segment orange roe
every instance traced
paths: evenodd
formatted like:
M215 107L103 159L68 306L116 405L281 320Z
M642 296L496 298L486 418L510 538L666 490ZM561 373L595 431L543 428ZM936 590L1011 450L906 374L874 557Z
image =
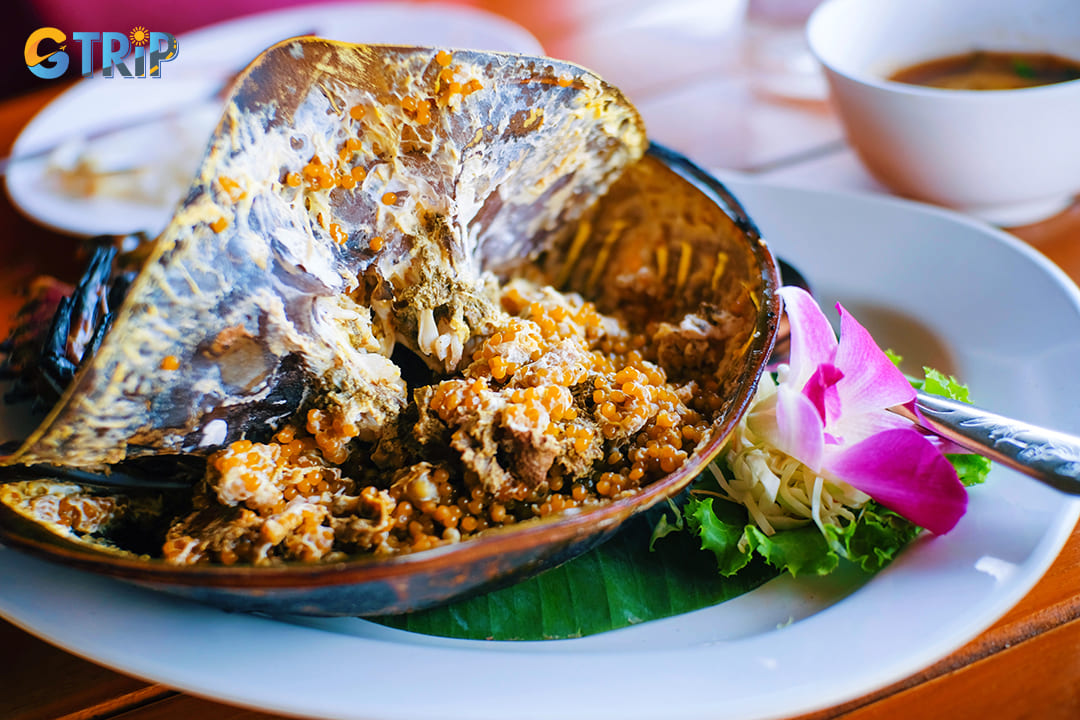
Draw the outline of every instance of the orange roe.
M723 400L718 382L709 376L679 386L658 363L650 329L632 330L600 314L591 303L513 283L503 289L498 301L509 316L483 335L473 337L457 375L438 377L414 396L442 448L476 447L475 424L483 409L497 408L506 418L502 426L552 451L556 459L540 478L520 482L516 465L507 485L489 485L453 453L411 456L395 475L367 461L375 446L360 435L360 428L334 408L311 408L299 423L284 426L265 445L241 440L209 458L214 472L227 474L243 501L239 523L262 528L255 540L233 540L200 554L191 551L193 539L168 538L165 554L178 563L208 558L220 562L251 562L258 548L275 541L275 557L327 559L326 553L386 553L413 552L461 540L494 527L589 507L627 496L683 466L709 432L708 406ZM384 239L376 235L368 241L372 252L382 250ZM369 528L358 537L350 534L357 523ZM330 222L330 233L336 238L342 229ZM306 516L289 505L304 503ZM272 496L260 505L251 499Z
M342 230L341 225L337 223L331 223L329 229L330 235L337 244L342 245L348 240L348 234Z
M229 197L232 202L237 202L247 194L240 185L234 180L225 176L218 177L218 183L221 188Z

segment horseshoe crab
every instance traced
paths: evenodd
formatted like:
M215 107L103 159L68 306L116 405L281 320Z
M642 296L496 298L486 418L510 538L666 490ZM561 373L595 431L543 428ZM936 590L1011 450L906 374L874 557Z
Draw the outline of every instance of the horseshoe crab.
M109 327L34 433L2 465L65 465L102 470L143 455L210 455L206 478L196 486L194 504L167 527L162 560L100 551L91 544L57 539L26 519L41 484L21 493L5 488L0 530L11 543L91 568L243 609L368 614L419 608L557 563L603 540L627 517L682 489L715 454L752 395L774 338L778 313L776 267L752 223L722 186L685 159L648 144L639 115L620 93L584 69L554 60L481 52L350 45L305 37L266 50L240 77L193 186L163 234L140 252L141 265ZM64 501L97 517L119 507L65 490Z

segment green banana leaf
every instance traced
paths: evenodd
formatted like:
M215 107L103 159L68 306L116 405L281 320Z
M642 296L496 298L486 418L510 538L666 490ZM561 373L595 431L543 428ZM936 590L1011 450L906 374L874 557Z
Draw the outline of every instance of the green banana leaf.
M665 505L627 523L625 529L605 544L561 566L510 587L439 608L377 619L382 624L423 634L464 639L539 640L582 637L708 607L750 591L778 574L777 570L755 560L733 577L722 577L717 571L716 556L700 549L700 539L683 532L672 533L650 547L653 530L663 514L674 515ZM745 512L740 508L730 506L731 513ZM745 522L733 517L732 522L738 526Z

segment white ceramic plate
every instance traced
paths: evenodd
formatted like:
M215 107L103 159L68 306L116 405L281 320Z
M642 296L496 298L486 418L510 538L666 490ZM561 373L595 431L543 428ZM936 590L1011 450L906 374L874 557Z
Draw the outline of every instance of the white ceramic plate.
M706 610L585 639L542 643L494 643L436 639L388 629L357 619L283 619L230 614L0 550L0 614L51 643L120 671L217 700L283 713L331 718L432 720L526 718L653 719L657 717L746 719L789 716L836 704L897 681L950 653L993 623L1035 585L1075 526L1080 504L1010 471L995 467L986 485L973 489L968 513L948 536L919 538L894 564L868 581L847 573L824 579L780 579L735 600ZM775 249L806 272L823 301L841 300L887 344L904 337L922 338L911 346L893 345L916 361L925 353L937 355L972 386L981 404L1063 430L1080 433L1080 293L1054 265L1008 235L952 214L888 199L811 192L736 181L730 183Z
M56 147L49 155L12 164L7 173L7 190L14 204L26 215L53 229L78 235L147 231L152 237L164 228L189 184L220 115L223 102L214 93L266 47L286 38L308 34L341 41L491 50L543 55L539 42L523 28L503 18L472 8L446 4L372 3L310 5L250 16L208 27L180 37L177 59L163 64L160 78L108 79L97 77L81 81L44 108L24 129L12 147L12 157ZM71 189L69 177L81 158L93 164L94 189ZM102 128L127 128L89 142L84 141Z

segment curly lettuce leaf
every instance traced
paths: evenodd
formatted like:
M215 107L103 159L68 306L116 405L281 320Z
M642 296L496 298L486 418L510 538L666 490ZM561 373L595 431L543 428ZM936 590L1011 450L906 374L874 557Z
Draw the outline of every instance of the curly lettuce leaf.
M826 525L826 531L832 544L841 548L841 555L868 573L875 573L890 563L903 548L918 535L921 529L913 523L876 503L870 503L860 514L858 521L843 529Z
M972 454L947 454L946 458L953 464L962 483L968 487L984 482L992 466L991 461L983 456Z
M771 536L767 535L754 525L747 525L744 530L748 543L748 548L758 554L770 565L782 572L787 572L794 576L810 574L825 575L830 574L839 564L839 556L835 548L831 547L819 529L813 525L778 532ZM826 526L827 531L833 526Z
M687 528L699 537L701 548L712 552L716 560L718 572L725 577L736 574L757 555L776 570L794 575L826 575L834 571L842 560L853 563L867 573L877 572L891 561L919 532L921 528L873 502L863 509L857 521L843 528L826 524L824 533L812 524L767 535L749 521L745 509L735 503L711 497L690 499L684 509Z
M704 498L690 497L684 510L687 528L700 539L701 549L713 553L716 558L720 575L730 576L735 574L749 563L751 554L740 547L746 521L746 510L733 503L720 500L714 508L714 498Z
M970 391L968 387L958 381L955 377L946 375L932 368L924 367L925 378L918 387L926 392L956 400L961 402L970 403Z

